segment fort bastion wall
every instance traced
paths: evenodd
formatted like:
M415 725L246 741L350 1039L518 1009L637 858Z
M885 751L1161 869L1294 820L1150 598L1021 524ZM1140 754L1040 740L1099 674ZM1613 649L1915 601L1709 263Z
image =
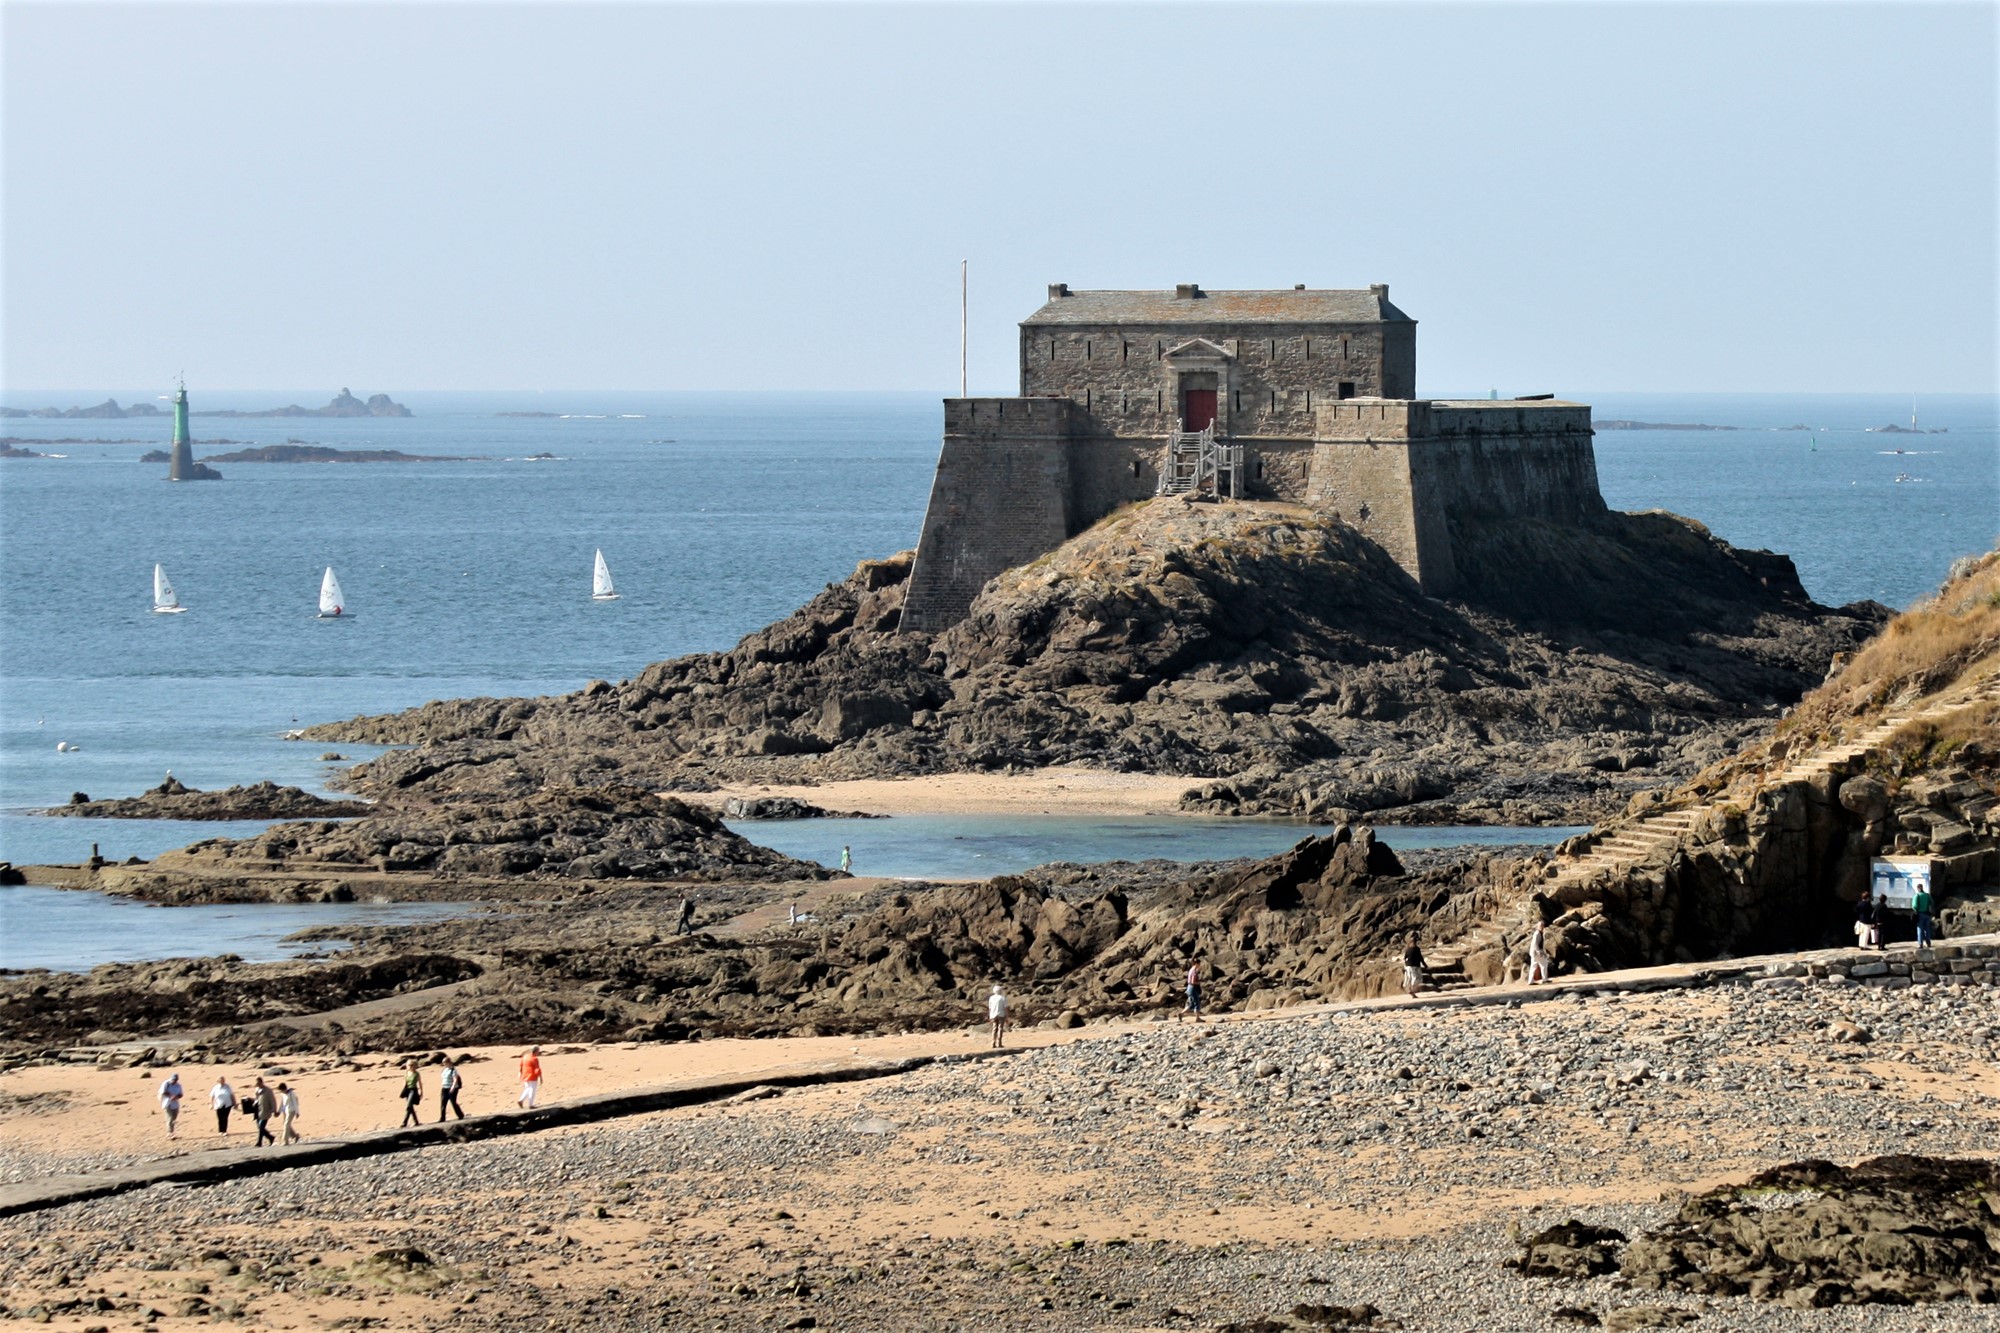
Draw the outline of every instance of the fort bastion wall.
M903 627L933 633L961 620L981 587L996 574L1039 557L1071 536L1071 447L1076 435L1077 412L1070 400L1055 398L945 399L944 438L903 611Z

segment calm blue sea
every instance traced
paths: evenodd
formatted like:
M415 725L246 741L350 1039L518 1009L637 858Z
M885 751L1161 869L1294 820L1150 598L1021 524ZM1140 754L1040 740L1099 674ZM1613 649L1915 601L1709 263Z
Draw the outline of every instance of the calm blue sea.
M689 651L721 648L792 609L856 564L914 544L936 457L939 402L923 395L399 394L413 419L194 419L195 438L487 456L486 461L392 465L225 465L223 482L172 485L138 454L168 444L168 419L0 421L0 432L63 459L0 461L0 859L22 862L151 854L221 828L37 819L17 813L70 795L129 795L173 774L203 789L263 778L321 788L324 747L280 740L290 726L461 695L558 692ZM1728 541L1790 552L1816 598L1905 604L1933 588L1954 556L1991 548L2000 517L1995 400L1964 395L1923 399L1920 421L1948 435L1875 435L1865 428L1909 420L1907 397L1597 396L1597 416L1755 427L1741 432L1603 432L1596 444L1605 498L1618 508L1666 507L1701 519ZM911 827L891 852L900 873L939 874L971 862L962 833ZM1146 839L1080 823L1074 841L1036 829L1036 857L1148 855ZM331 391L209 394L192 387L194 409L325 402ZM320 572L337 569L353 616L330 623L313 618ZM189 614L149 614L154 562L164 563ZM624 598L607 604L589 600L592 550L603 548ZM0 395L9 406L89 404L108 393ZM507 410L586 414L563 419L497 416Z

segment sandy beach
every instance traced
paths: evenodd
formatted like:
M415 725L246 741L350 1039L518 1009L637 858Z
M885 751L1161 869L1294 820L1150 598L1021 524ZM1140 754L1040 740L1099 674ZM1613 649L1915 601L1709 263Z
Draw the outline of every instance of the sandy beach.
M1203 1024L1145 1023L1016 1034L1022 1052L999 1061L936 1065L893 1078L290 1171L206 1189L157 1189L11 1218L0 1245L0 1304L75 1330L141 1321L169 1329L225 1318L267 1328L659 1328L1302 1329L1331 1323L1294 1312L1375 1310L1331 1326L1447 1330L1576 1328L1578 1309L1615 1328L1848 1330L1855 1311L1627 1289L1613 1279L1526 1279L1503 1268L1518 1235L1573 1216L1633 1234L1665 1223L1679 1197L1803 1156L1845 1161L1886 1152L1980 1153L2000 1126L2000 1087L1987 1060L1996 1006L1992 989L1731 986L1643 995L1586 991L1531 1004L1431 1010L1392 1002ZM11 1176L161 1151L153 1072L39 1067L5 1075L0 1157ZM696 1074L984 1046L985 1034L969 1029L923 1037L556 1048L544 1053L551 1098ZM395 1123L400 1072L385 1058L342 1068L295 1063L311 1132ZM1870 1329L2000 1328L2000 1310L1958 1302L1934 1309L1869 1307ZM511 1094L513 1050L491 1049L468 1067L469 1110L489 1111ZM191 1108L188 1148L215 1136ZM182 1071L196 1094L214 1070Z
M809 785L725 785L716 791L682 798L720 808L728 798L791 797L828 810L890 816L920 814L1041 814L1104 817L1124 817L1178 814L1181 794L1203 785L1204 779L1106 771L1077 766L1052 766L1019 773L950 773L917 778L832 781Z

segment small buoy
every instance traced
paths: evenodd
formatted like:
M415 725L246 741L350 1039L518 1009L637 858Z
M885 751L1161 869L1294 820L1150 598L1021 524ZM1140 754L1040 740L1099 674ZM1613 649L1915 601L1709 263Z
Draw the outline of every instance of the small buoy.
M67 741L59 741L56 746L57 753L61 753L69 751L71 747Z

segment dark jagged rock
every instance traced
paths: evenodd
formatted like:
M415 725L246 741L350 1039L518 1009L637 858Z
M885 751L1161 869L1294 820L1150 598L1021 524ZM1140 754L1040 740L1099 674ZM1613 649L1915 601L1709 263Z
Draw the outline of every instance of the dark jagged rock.
M71 1042L90 1032L148 1035L215 1024L235 1024L292 1017L480 976L480 966L460 957L424 952L362 962L298 962L248 967L232 956L101 966L86 974L36 972L16 975L0 987L0 1044L14 1046Z
M1761 1298L1801 1308L1959 1300L1990 1304L2000 1297L2000 1166L1988 1161L1889 1155L1845 1167L1822 1161L1798 1162L1760 1173L1741 1187L1721 1187L1687 1200L1672 1223L1631 1243L1619 1264L1626 1281L1638 1288Z
M862 812L830 811L796 798L779 796L775 797L732 797L723 802L723 818L757 821L833 818L840 819L868 819L885 817Z
M979 1011L990 981L1005 981L1022 1022L1086 1019L1149 1012L1177 1003L1189 961L1201 960L1210 1008L1251 1011L1297 1000L1376 995L1395 985L1401 944L1413 933L1434 944L1475 922L1516 867L1501 860L1409 875L1369 830L1343 828L1264 861L1215 867L1063 867L976 884L866 890L854 914L747 934L674 936L671 925L680 890L640 883L531 881L549 902L529 917L505 913L378 929L363 948L474 957L487 969L476 985L416 1012L346 1022L341 1033L301 1029L263 1043L315 1049L337 1042L373 1049L529 1040L676 1039L695 1033L752 1036L946 1028ZM719 883L699 893L705 922L789 891ZM131 875L158 874L167 857ZM324 1008L349 1002L330 990Z
M1463 522L1453 531L1468 589L1460 601L1427 599L1380 549L1341 523L1284 506L1187 506L1139 505L987 585L963 622L936 636L899 632L910 555L866 564L790 617L748 636L731 651L657 663L632 680L557 699L461 700L311 729L315 738L417 744L354 771L359 790L525 792L558 773L697 792L727 782L802 782L1068 763L1189 776L1191 811L1302 816L1331 823L1369 813L1403 822L1547 822L1612 811L1634 790L1717 761L1820 679L1835 653L1859 644L1887 614L1871 604L1830 611L1806 598L1786 557L1733 549L1674 516L1613 514L1575 528L1530 521Z
M408 800L382 802L358 819L279 824L250 839L207 839L119 877L119 890L140 896L199 902L206 895L236 896L231 877L247 870L278 871L301 864L330 879L356 871L390 875L416 873L431 879L459 877L576 880L827 879L833 872L757 846L731 832L709 811L634 788L553 788L522 798L476 798L440 805ZM280 891L273 885L252 885L261 893Z
M268 781L216 791L193 790L172 777L137 797L92 801L82 793L75 793L68 804L39 812L47 815L98 818L202 820L332 819L367 815L374 807L366 801L323 799L296 787L279 786Z
M1617 1252L1628 1238L1618 1230L1582 1223L1573 1219L1539 1232L1523 1241L1523 1255L1507 1261L1506 1267L1518 1270L1525 1277L1590 1278L1617 1271Z

